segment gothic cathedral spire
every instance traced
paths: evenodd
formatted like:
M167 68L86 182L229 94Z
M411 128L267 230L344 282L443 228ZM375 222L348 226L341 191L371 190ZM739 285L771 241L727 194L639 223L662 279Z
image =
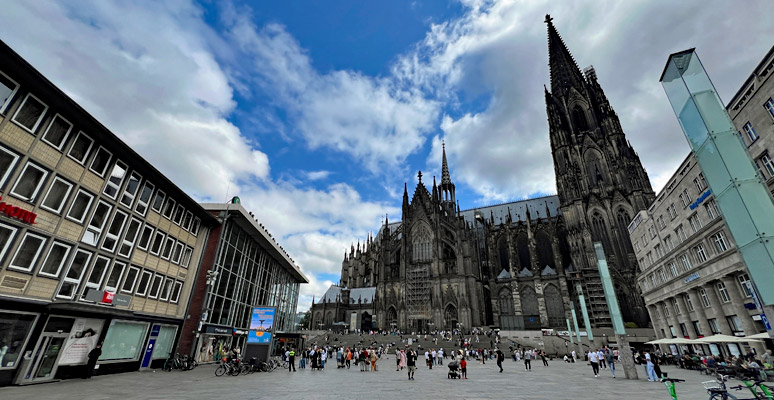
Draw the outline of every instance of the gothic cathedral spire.
M618 118L606 98L593 69L589 67L582 73L553 24L551 16L546 15L551 91L545 90L546 106L550 139L561 214L567 228L572 257L572 265L579 270L576 278L583 286L594 314L591 318L593 326L609 326L610 322L603 293L599 289L599 277L597 273L593 242L601 242L611 268L616 270L614 284L620 288L619 297L625 320L645 327L650 322L635 281L637 265L627 228L630 219L651 204L655 197L647 175L639 159L629 145Z
M440 188L441 190L441 201L445 203L450 203L453 208L456 201L455 190L455 186L451 180L450 175L445 148L445 141L442 145L442 176Z

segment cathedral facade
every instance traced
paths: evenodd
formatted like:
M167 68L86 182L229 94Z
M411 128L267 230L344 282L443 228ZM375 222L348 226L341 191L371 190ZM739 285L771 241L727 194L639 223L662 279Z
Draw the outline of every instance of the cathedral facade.
M608 102L592 68L581 72L547 15L551 91L545 90L550 140L555 169L558 195L465 210L459 207L444 148L440 186L434 177L429 191L419 172L417 184L410 196L408 186L404 185L401 222L391 222L387 218L377 234L345 252L339 285L334 286L312 307L311 326L333 328L337 326L365 329L396 329L418 331L489 326L515 330L550 328L566 328L566 320L573 305L580 319L577 297L583 291L592 327L610 327L611 323L597 269L593 242L602 242L616 287L625 321L647 326L649 319L635 281L637 266L627 229L631 217L651 203L655 197L647 175L638 157L626 139L617 116Z

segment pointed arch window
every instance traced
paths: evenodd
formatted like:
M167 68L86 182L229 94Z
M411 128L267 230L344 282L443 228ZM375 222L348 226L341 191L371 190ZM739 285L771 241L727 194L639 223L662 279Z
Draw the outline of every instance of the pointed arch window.
M572 119L574 124L578 131L585 131L589 130L588 125L584 111L577 105L572 112Z
M412 261L428 261L432 259L432 236L426 226L420 225L413 233Z
M619 234L623 247L630 252L633 251L631 241L628 237L628 226L631 219L628 212L623 208L619 208L616 214L616 218L618 226Z
M608 233L605 221L603 217L599 212L600 211L595 211L592 215L591 221L592 229L592 236L594 240L598 240L602 242L604 250L608 254L612 254L611 249Z
M506 236L502 236L498 241L498 255L501 269L509 270L509 259L508 242Z

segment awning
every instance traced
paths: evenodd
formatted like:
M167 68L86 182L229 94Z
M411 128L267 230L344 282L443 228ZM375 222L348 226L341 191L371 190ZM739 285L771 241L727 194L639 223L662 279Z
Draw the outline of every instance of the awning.
M770 339L770 337L768 333L767 332L763 332L763 333L756 334L744 337L746 338L744 339Z
M761 340L756 339L752 339L745 337L738 337L727 335L720 334L716 334L711 336L693 340L690 342L695 344L706 343L731 343L754 342L761 342Z

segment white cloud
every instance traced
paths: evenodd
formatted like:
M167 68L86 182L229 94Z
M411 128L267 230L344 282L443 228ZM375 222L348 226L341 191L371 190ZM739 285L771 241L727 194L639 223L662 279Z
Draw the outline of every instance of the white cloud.
M313 181L326 179L327 178L331 175L331 171L321 170L319 171L308 171L304 174L307 180Z

